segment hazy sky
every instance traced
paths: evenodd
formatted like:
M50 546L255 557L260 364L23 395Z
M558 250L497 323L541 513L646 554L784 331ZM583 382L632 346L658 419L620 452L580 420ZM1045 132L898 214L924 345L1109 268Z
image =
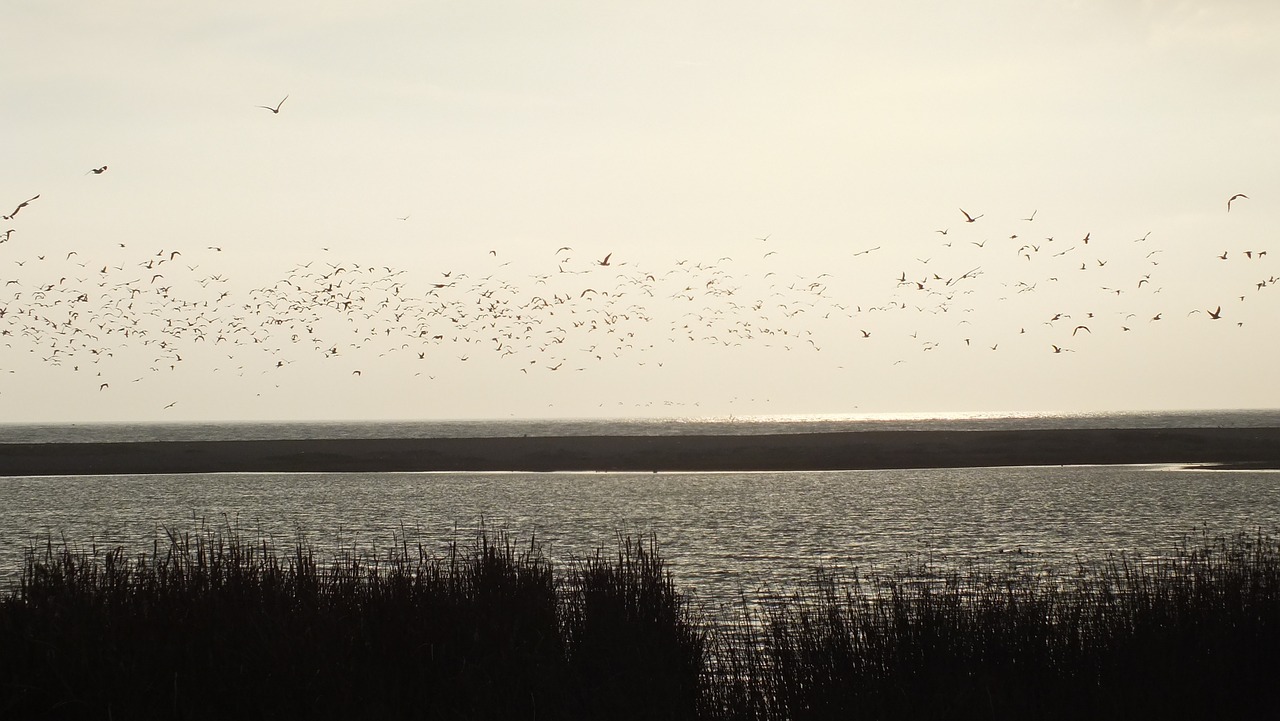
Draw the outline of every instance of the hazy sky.
M0 34L0 212L5 213L0 258L0 421L413 418L1125 410L1280 406L1280 386L1272 377L1280 330L1280 172L1280 5L1268 2L473 2L334 2L104 3L17 0L8 4Z

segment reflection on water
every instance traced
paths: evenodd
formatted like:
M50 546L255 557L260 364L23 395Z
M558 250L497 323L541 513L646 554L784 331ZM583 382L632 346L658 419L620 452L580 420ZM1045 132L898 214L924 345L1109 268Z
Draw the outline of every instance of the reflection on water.
M836 414L682 418L474 420L353 422L343 421L306 422L18 424L0 423L0 443L17 443L239 440L492 437L615 435L750 435L861 431L944 430L1013 430L1107 428L1235 428L1280 426L1280 409L1250 410L1069 413L1007 412Z
M0 479L0 577L13 581L24 549L49 534L82 544L150 550L159 529L195 530L201 519L214 525L232 521L249 534L265 533L284 544L303 536L327 551L338 545L384 549L405 532L429 548L443 550L450 539L470 540L479 525L510 530L522 543L535 536L555 562L603 549L611 550L619 534L655 534L679 582L707 601L730 600L761 585L787 586L810 577L814 567L886 567L915 554L928 554L948 564L977 559L1032 559L1072 567L1078 558L1099 558L1109 551L1167 552L1181 535L1199 528L1219 534L1254 529L1280 531L1280 473L1176 470L1165 467L1044 467L716 474L587 473L573 474L262 474L17 478Z

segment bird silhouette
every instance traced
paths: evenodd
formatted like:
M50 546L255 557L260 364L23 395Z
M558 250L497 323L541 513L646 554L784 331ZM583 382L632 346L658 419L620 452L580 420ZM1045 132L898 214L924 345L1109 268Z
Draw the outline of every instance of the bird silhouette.
M8 215L0 216L4 220L10 220L16 216L21 209L27 206L31 202L39 198L40 194L38 194L27 200L22 202Z
M961 207L960 212L965 216L966 222L971 223L975 222L975 221L980 218L985 214L980 214L976 216L971 216L965 211Z
M256 107L270 110L274 114L278 114L283 102L290 96L286 95L275 107L261 105Z
M91 174L99 175L105 172L108 166L105 165L98 168L93 168L86 172L86 174L93 173Z
M1230 212L1231 208L1231 204L1234 200L1242 198L1248 199L1248 196L1242 193L1237 193L1230 197L1227 202L1227 211Z

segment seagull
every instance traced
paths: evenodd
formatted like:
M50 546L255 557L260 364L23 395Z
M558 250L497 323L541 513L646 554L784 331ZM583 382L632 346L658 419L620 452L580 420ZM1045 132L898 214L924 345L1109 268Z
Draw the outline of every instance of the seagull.
M1242 193L1238 193L1230 197L1227 202L1227 211L1230 212L1232 202L1237 199L1242 198L1248 199L1248 196Z
M27 200L22 202L13 210L11 214L3 216L0 216L3 220L10 220L16 216L21 209L25 207L31 202L40 197L40 195L38 194Z
M960 212L965 216L966 222L971 223L975 222L975 221L980 218L985 214L980 214L976 216L971 216L965 211L961 207Z
M283 102L290 96L286 95L275 107L267 106L255 106L257 107L270 110L277 115Z
M1218 306L1216 310L1212 311L1206 311L1211 319L1216 320L1220 319L1221 315L1221 306Z
M97 168L91 169L84 174L92 173L96 175L99 175L103 173L107 170L108 166L106 165Z
M608 266L612 253L608 253L602 260L596 262L599 266Z
M1027 222L1033 221L1035 216L1038 211L1039 210L1033 210L1033 211L1030 217L1022 219L1025 221L1029 221Z
M1072 336L1074 337L1078 331L1082 329L1091 334L1091 330L1086 326L1082 325L1078 325L1073 329Z

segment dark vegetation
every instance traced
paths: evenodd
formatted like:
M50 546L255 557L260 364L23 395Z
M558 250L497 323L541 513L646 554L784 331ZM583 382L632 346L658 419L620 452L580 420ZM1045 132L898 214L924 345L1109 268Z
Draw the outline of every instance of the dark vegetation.
M406 542L384 555L345 553L322 565L305 544L283 549L227 531L172 536L144 556L50 544L29 553L19 586L0 600L0 718L31 719L469 719L1183 718L1272 716L1280 705L1280 541L1260 534L1185 540L1166 557L1137 561L1123 555L1080 566L1075 574L976 567L949 573L927 564L872 576L840 579L820 572L814 584L728 615L694 610L669 577L653 541L621 540L618 549L554 569L534 544L519 549L504 534L482 536L439 557Z

